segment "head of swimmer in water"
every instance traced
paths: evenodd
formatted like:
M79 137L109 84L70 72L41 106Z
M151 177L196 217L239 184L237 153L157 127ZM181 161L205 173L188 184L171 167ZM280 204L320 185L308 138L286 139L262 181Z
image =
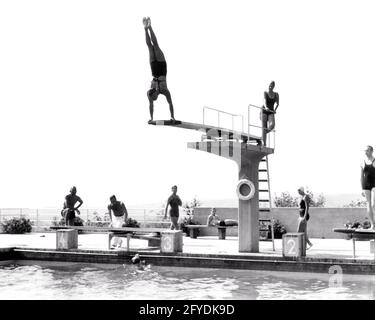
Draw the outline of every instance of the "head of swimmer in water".
M373 147L369 145L367 147L366 145L365 154L368 158L371 158L373 154Z
M269 91L272 92L275 86L275 82L274 81L270 81L272 82L269 84Z
M297 189L299 190L297 190L300 195L302 196L306 195L305 194L304 186L303 188L302 186Z
M177 187L175 184L174 187L173 185L171 189L173 194L176 195L177 191Z
M74 186L70 189L70 193L73 195L75 195L77 192L77 190L75 186Z
M117 200L115 195L112 195L110 198L111 205L112 204L114 204Z

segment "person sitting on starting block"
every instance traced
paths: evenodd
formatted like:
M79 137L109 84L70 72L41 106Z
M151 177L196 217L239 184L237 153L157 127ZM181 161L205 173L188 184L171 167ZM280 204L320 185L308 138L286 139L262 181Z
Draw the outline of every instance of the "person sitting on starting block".
M148 18L144 17L143 19L143 23L145 30L146 38L146 42L149 52L149 57L153 79L151 83L151 87L147 94L149 102L149 107L151 119L149 121L150 124L153 120L154 102L158 97L160 93L165 96L168 102L170 110L171 117L171 121L175 121L174 115L174 111L172 102L171 95L167 86L166 78L167 72L167 64L163 53L159 46L157 39L151 26L151 21L149 17Z
M237 226L238 224L238 222L236 220L230 219L221 220L216 214L216 208L212 208L211 211L211 212L207 219L207 226Z
M64 217L66 226L74 226L75 213L76 211L79 216L80 213L79 208L83 203L82 199L78 196L76 195L77 191L76 187L74 185L70 190L70 194L68 194L65 198L65 200L61 214ZM75 205L78 201L80 203L79 204L76 208Z

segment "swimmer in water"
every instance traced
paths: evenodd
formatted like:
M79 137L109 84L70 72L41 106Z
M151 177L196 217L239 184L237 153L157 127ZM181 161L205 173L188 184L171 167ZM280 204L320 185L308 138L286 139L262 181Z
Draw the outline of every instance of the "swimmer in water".
M138 265L138 270L144 271L145 269L149 269L150 267L150 265L147 265L145 260L141 260L139 254L135 254L135 255L131 260L132 264L134 264Z

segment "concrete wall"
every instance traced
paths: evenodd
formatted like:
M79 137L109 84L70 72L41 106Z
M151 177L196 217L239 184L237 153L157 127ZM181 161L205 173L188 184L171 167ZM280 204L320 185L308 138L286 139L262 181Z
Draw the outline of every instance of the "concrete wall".
M363 208L310 208L310 218L308 222L308 233L310 238L345 238L345 235L333 232L332 228L343 228L345 223L349 221L351 222L356 221L363 222L366 217L366 210ZM295 232L297 228L297 222L299 214L298 208L272 208L272 214L273 218L280 221L286 228L288 232ZM238 208L217 208L217 215L222 219L234 219L238 220ZM195 209L194 219L201 224L205 224L211 208L200 207ZM200 231L200 236L213 236L217 235L217 230L214 228L205 228ZM237 236L238 232L237 227L227 228L227 235ZM266 218L271 217L269 213L260 212L260 218Z

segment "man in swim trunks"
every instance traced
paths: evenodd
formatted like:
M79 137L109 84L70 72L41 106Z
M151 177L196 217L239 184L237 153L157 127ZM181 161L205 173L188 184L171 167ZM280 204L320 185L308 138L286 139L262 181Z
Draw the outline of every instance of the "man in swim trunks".
M149 17L148 18L144 17L143 20L143 24L145 29L146 39L146 43L149 50L150 63L153 79L151 83L151 87L147 94L149 102L149 106L150 114L151 118L149 122L153 121L154 102L158 97L160 93L165 96L168 102L172 121L175 121L174 115L174 111L172 102L171 95L168 89L166 80L167 70L167 64L163 53L160 48L153 30L151 26L151 21Z
M123 224L127 222L128 218L128 213L126 208L123 202L117 200L115 195L110 196L110 203L107 208L108 208L108 212L111 220L111 226L114 228L120 228L124 225ZM112 247L117 247L117 248L121 247L122 241L119 237L113 237Z
M367 212L371 225L370 229L375 229L374 223L375 201L375 158L373 155L373 146L367 146L365 150L365 158L361 166L361 176L362 194L365 196L367 204Z
M66 226L74 226L75 212L77 212L79 216L80 213L78 209L80 208L83 203L83 202L80 197L76 195L77 191L76 187L74 185L70 190L70 194L69 194L65 197L65 201L63 206L63 210L61 212L62 216L65 218L65 222ZM76 208L75 205L78 201L79 204Z
M275 126L275 114L277 109L279 105L279 95L278 93L273 91L276 82L272 81L269 86L269 90L268 92L264 91L264 101L265 103L262 110L262 115L263 137L263 142L265 146L266 144L267 134L273 130Z
M172 189L172 195L168 198L167 203L165 209L165 214L164 219L168 218L167 217L168 206L170 206L169 215L170 215L171 223L171 229L174 230L178 230L179 228L178 224L179 212L179 208L182 204L182 202L180 198L177 194L177 186L173 186Z

